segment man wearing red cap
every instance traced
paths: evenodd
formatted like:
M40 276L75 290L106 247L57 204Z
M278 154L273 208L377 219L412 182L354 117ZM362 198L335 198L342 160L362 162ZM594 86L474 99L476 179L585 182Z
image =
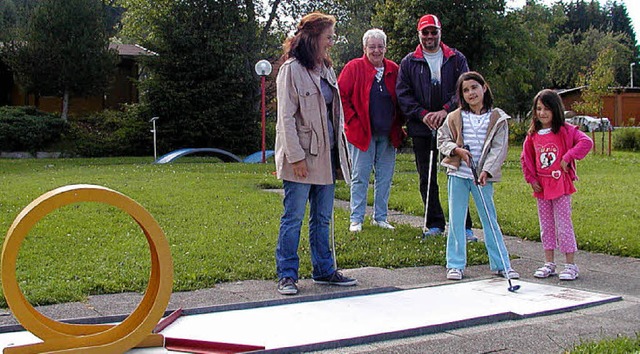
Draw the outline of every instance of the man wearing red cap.
M408 134L412 139L417 168L420 178L420 191L427 211L425 217L424 236L440 235L444 230L445 224L444 212L439 200L439 189L437 183L437 164L431 154L437 154L435 142L438 128L445 119L447 114L459 107L455 92L457 79L463 73L469 71L467 60L463 54L441 42L441 23L435 15L428 14L421 17L417 24L418 37L420 42L415 51L408 54L401 61L396 87L397 98L401 110L406 117ZM466 226L468 238L471 242L474 238L471 229L471 220L468 213Z

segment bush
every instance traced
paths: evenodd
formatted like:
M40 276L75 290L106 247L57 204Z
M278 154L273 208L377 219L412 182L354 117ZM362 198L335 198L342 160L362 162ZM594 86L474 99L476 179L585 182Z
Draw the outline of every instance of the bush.
M523 143L530 125L530 119L519 120L513 119L509 119L509 141L511 145L516 145L521 146Z
M75 155L86 157L132 156L140 156L153 154L153 144L151 131L151 125L148 121L151 116L144 105L126 105L124 111L107 110L84 117L70 117L71 127L68 142Z
M640 129L636 128L619 128L614 141L613 145L616 150L640 151Z
M0 108L0 150L9 152L18 151L25 151L34 154L38 151L45 151L53 145L61 141L68 126L66 122L58 116L40 111L34 107L28 106L4 106Z

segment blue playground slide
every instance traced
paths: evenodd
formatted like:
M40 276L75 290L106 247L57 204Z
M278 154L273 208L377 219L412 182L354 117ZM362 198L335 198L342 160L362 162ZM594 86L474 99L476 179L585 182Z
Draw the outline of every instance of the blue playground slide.
M166 154L158 158L155 163L159 164L163 164L172 162L176 159L183 156L198 153L208 153L214 156L219 158L225 162L242 162L242 160L237 156L227 151L221 149L211 148L182 148L184 149L179 149Z
M225 162L259 163L262 159L262 151L256 152L248 156L243 160L237 156L225 150L214 148L182 148L184 149L179 149L166 154L158 158L154 163L161 164L170 163L180 157L192 154L201 153L206 153L218 158ZM265 158L268 158L274 155L274 150L265 150Z
M262 151L258 151L246 157L243 161L245 163L260 163L262 160ZM265 150L265 159L267 159L273 156L275 152L272 150Z

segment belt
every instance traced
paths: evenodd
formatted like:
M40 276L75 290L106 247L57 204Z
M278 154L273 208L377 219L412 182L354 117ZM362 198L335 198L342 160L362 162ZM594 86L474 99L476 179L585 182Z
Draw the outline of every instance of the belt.
M550 177L556 179L560 179L561 176L563 171L561 170L555 170L548 174L544 174L538 173L538 176L543 177Z

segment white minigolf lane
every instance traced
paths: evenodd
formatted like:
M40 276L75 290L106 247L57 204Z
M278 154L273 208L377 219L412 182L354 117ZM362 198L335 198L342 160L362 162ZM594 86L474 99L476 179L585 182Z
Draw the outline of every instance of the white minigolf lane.
M514 293L508 291L508 283L502 277L485 280L459 283L318 301L306 302L180 317L161 333L168 337L197 339L220 342L263 346L268 349L300 347L323 343L341 341L347 344L362 343L381 339L436 332L448 329L566 311L591 305L620 300L621 297L520 281L513 282L521 285L521 289Z
M610 295L516 280L521 287L517 292L508 292L508 282L500 277L478 281L454 283L444 285L304 302L304 297L285 297L292 303L181 316L161 332L166 337L249 345L263 346L268 350L286 348L291 351L316 349L365 343L380 340L444 331L450 329L556 313L621 300L619 296ZM26 332L0 333L0 347L38 342L37 338ZM170 352L163 348L132 349L129 353L163 353Z

